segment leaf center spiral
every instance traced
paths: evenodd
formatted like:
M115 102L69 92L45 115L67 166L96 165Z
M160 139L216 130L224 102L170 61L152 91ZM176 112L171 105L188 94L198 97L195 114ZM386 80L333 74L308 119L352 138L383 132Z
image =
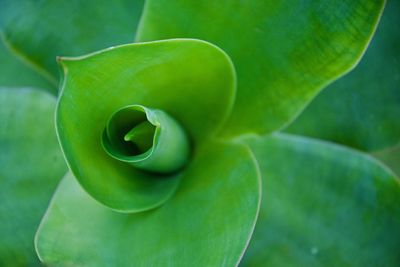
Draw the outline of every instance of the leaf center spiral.
M139 105L129 105L118 110L111 115L103 132L102 143L104 150L113 158L130 164L137 168L152 172L161 173L171 173L180 169L187 163L190 152L190 147L189 140L183 128L175 119L162 110L152 109Z

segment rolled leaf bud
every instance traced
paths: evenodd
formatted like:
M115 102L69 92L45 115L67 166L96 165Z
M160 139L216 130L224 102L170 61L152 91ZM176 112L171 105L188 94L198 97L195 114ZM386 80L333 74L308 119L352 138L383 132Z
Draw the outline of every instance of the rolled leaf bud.
M188 160L190 152L190 147L188 138L184 130L179 123L165 112L157 109L152 109L139 105L131 105L122 108L115 112L110 118L103 133L102 143L105 150L112 157L120 161L126 162L140 169L152 172L163 173L172 173L182 168Z

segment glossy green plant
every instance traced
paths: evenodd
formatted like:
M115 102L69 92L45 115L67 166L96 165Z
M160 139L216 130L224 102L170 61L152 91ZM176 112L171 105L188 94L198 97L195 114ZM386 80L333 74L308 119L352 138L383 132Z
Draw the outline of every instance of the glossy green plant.
M371 155L335 144L281 132L297 132L343 143L353 147L383 149L372 154L396 167L396 126L390 127L400 107L393 104L393 112L385 113L368 101L363 105L380 112L372 124L384 127L375 138L367 138L361 129L343 131L341 140L334 131L307 127L324 118L322 112L305 111L305 119L294 120L320 90L355 67L368 46L382 14L385 1L269 1L147 0L144 6L142 1L116 1L112 3L44 1L37 3L27 0L19 2L1 1L0 22L2 39L7 49L0 50L7 63L1 65L0 72L7 74L0 81L0 118L5 122L0 134L2 172L0 177L2 205L0 211L5 223L0 229L4 240L0 241L0 264L7 266L40 264L33 251L33 234L38 227L34 241L38 259L47 266L243 266L396 266L400 261L400 193L399 180L393 172ZM40 87L52 93L56 92L55 55L62 73L57 108L54 97L32 88L18 89L14 86ZM384 24L373 41L390 46L397 41L392 29ZM375 65L367 62L334 85L358 80ZM392 9L383 16L383 22L397 20L394 15L400 6L397 0L388 3ZM386 76L388 94L398 96L394 86L398 72ZM63 176L39 227L37 222L44 213L54 185ZM320 107L329 106L321 93L314 102ZM325 119L324 124L336 129L341 126L334 120ZM17 62L9 51L20 57L32 70ZM384 63L385 58L372 46L371 51ZM56 113L55 132L48 114ZM111 45L116 45L84 56L78 55ZM62 150L49 137L57 134ZM134 44L122 44L134 39L135 25L139 25ZM349 95L334 91L346 102ZM358 102L363 101L364 94L354 94ZM367 91L379 95L372 85ZM55 18L61 15L69 19L61 21ZM63 154L68 168L60 159ZM390 37L379 39L388 32Z

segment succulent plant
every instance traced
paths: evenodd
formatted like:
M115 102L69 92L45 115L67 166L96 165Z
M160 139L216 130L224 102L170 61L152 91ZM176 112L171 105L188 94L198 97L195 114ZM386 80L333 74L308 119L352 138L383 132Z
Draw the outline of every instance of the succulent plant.
M150 0L144 1L63 1L1 0L0 5L0 26L2 39L0 75L0 168L0 266L7 266L238 266L398 266L400 262L400 186L399 182L400 96L399 88L400 80L400 1L296 1L290 0L268 1Z

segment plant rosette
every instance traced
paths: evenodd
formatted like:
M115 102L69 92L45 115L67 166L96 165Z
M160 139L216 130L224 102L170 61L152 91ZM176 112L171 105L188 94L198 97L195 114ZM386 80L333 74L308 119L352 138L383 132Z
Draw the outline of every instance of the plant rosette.
M236 265L242 256L253 232L260 205L260 177L254 157L246 146L221 138L218 134L231 110L235 95L236 77L232 62L222 50L207 42L193 39L175 39L118 46L78 58L59 58L64 73L62 90L59 97L56 114L57 133L66 159L71 171L61 183L37 234L36 244L39 255L44 262L53 263L75 260L84 265L99 265L131 263L135 265L145 264L160 265L169 261L179 265L190 263L194 254L207 266L221 264ZM61 244L55 234L65 227L74 230L65 235ZM125 238L121 244L121 234ZM65 219L60 221L61 213ZM83 249L86 255L82 258Z
M144 7L142 1L124 1L98 5L97 1L72 2L44 1L37 5L27 1L18 2L5 0L0 9L1 38L5 45L34 68L22 72L11 69L19 62L0 66L7 77L0 77L0 119L5 126L0 133L1 154L0 183L1 217L0 266L38 265L32 240L40 218L60 176L64 176L56 189L34 239L34 246L41 262L50 266L238 266L397 266L400 261L400 190L398 177L387 167L367 153L352 149L385 149L396 144L398 137L393 121L400 112L396 105L396 76L386 73L384 86L390 93L377 93L373 85L380 76L372 69L386 68L387 55L372 46L366 53L367 62L340 80L350 98L336 90L335 97L316 98L299 119L294 120L322 89L354 68L365 52L377 27L385 2L354 0L338 4L331 1L227 1L147 0ZM399 6L392 0L386 23L376 41L391 51L396 41L391 26ZM57 106L52 95L34 88L10 88L14 86L40 87L56 95L57 69L54 59L55 55L76 55L57 59L61 75ZM372 116L378 101L390 103L391 115ZM360 80L373 101L363 101L352 90ZM349 147L289 133L309 135L345 144ZM130 42L143 8L136 36L136 43L110 46ZM341 117L331 110L334 120L324 109L345 109ZM365 113L374 119L355 125ZM322 116L329 117L324 123L333 129L320 129ZM378 130L376 135L365 134L364 128ZM51 117L55 113L55 132ZM388 66L397 66L396 58ZM81 26L71 28L71 21ZM53 14L62 14L64 21Z

